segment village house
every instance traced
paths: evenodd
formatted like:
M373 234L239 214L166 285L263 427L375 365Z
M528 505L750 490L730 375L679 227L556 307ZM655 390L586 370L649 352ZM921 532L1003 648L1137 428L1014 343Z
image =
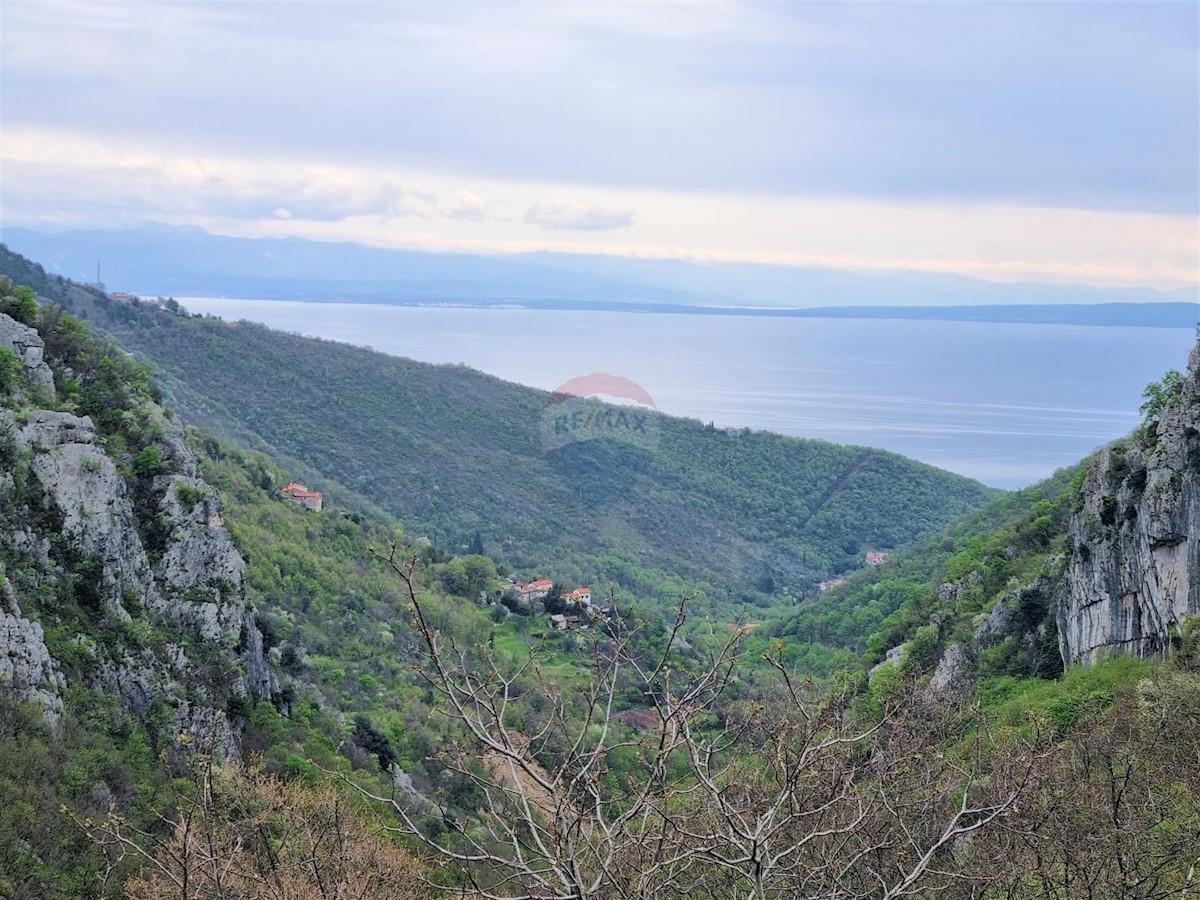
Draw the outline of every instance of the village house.
M322 510L322 492L309 490L307 486L293 481L283 488L282 493L298 504L303 506L310 510L318 512Z
M877 566L883 564L886 560L888 555L887 551L875 550L870 550L866 552L866 564L869 566Z
M569 592L564 592L559 595L561 600L565 603L572 606L590 607L592 598L590 588L585 587L581 587Z
M517 581L513 584L513 588L520 603L527 604L544 599L550 592L554 583L548 579L539 579L531 582Z
M553 614L549 618L550 627L555 630L566 630L567 626L567 617L561 614Z

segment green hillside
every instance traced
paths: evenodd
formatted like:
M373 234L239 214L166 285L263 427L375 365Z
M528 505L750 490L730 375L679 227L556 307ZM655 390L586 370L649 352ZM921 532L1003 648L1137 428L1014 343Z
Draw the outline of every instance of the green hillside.
M616 583L639 596L667 600L684 590L700 593L713 608L779 605L781 595L805 596L821 578L860 566L866 549L896 547L977 508L996 493L976 482L882 451L752 432L735 437L685 419L654 415L649 425L659 438L652 450L614 440L578 441L547 451L540 433L549 395L461 367L428 365L341 344L285 334L252 324L189 317L171 309L125 304L44 273L39 267L6 250L0 253L0 270L79 313L152 364L170 400L192 421L264 450L291 465L345 506L386 511L442 547L461 552L473 544L525 575L546 574L581 583Z
M826 671L835 666L868 666L883 659L884 652L916 636L936 614L940 625L933 643L925 631L926 659L909 667L925 667L936 660L941 647L953 641L970 639L977 616L1045 576L1061 574L1067 541L1067 523L1079 495L1079 483L1087 463L1080 463L1028 488L1001 497L935 535L893 553L885 565L854 573L840 586L805 604L775 625L774 634L787 639L792 655L809 669ZM1026 646L1020 659L996 660L997 671L1025 675L1054 675L1061 671L1051 608L1042 594L1026 590L1021 619L1025 631L1034 631L1044 623L1049 627L1036 646ZM1022 632L1017 624L1006 646L1011 650Z
M879 567L854 573L841 584L773 625L773 634L787 641L794 659L812 672L848 665L867 667L887 660L914 677L938 673L946 683L1059 676L1066 661L1097 662L1114 653L1157 657L1179 641L1197 612L1195 538L1198 512L1193 484L1200 467L1197 425L1200 402L1200 345L1196 346L1187 376L1174 369L1144 390L1143 423L1131 433L1038 484L1001 497L935 535L900 550Z
M659 617L627 611L588 630L552 631L545 618L478 603L505 593L503 573L484 555L453 557L390 521L332 506L314 513L281 497L277 486L295 472L265 455L171 421L157 405L147 370L58 310L37 307L29 293L0 291L0 309L36 327L54 375L53 393L28 380L31 356L0 352L0 421L11 434L8 478L0 481L3 649L23 675L0 683L0 894L15 898L178 896L180 870L202 883L189 897L239 897L201 861L216 852L247 880L288 866L290 897L325 897L363 870L384 881L354 895L423 899L422 871L457 897L488 868L439 862L509 827L487 805L508 780L487 757L503 745L528 773L551 773L564 802L539 807L520 827L567 835L616 822L622 847L613 872L641 872L639 849L683 833L689 897L739 897L756 878L761 897L880 896L880 878L913 896L1067 898L1081 882L1096 898L1184 896L1193 882L1200 829L1197 707L1200 649L1194 622L1185 623L1171 659L1161 663L1120 655L1089 668L1055 666L1049 590L1069 549L1067 528L1088 490L1082 467L996 501L807 604L774 628L747 632L704 621L674 637ZM41 497L58 450L23 444L22 428L78 413L96 419L99 451L71 477L97 510L132 498L130 526L149 547L180 542L200 553L223 522L245 562L242 595L227 598L249 617L220 643L194 630L206 596L199 582L167 604L131 589L105 602L103 567ZM712 864L710 839L676 822L710 822L731 800L789 864L761 872ZM417 606L481 719L448 705ZM937 670L954 644L971 644L973 678L936 688ZM368 549L396 542L401 556L420 558L411 593ZM396 807L364 801L353 785L380 794L412 791L408 837L395 840ZM672 816L630 819L612 814L665 790ZM1159 438L1149 425L1104 458L1134 461ZM782 675L835 667L858 669L812 685ZM540 875L526 871L498 896L525 897ZM239 686L252 667L271 672L264 693ZM677 878L661 878L641 897L679 896ZM998 606L1011 613L985 640L978 630ZM740 832L718 836L722 855L740 851ZM860 674L895 646L903 648L897 661ZM231 743L210 760L222 720ZM470 722L503 740L482 746ZM594 778L573 777L584 761Z

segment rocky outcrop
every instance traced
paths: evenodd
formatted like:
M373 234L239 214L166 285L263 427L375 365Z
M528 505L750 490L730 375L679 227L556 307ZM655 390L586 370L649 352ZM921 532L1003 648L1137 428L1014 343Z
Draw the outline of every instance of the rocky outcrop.
M71 538L83 553L100 561L103 568L104 589L109 602L122 618L128 617L121 603L122 594L128 591L153 603L155 590L147 557L138 533L126 483L100 445L94 426L90 418L43 410L35 413L17 432L18 444L30 452L33 475L45 490L45 503L51 505L61 518L62 534Z
M978 646L989 646L1001 640L1007 636L1012 618L1012 613L1004 597L996 601L991 610L979 623L973 635L974 641Z
M36 389L52 396L55 388L53 373L44 360L44 341L34 329L19 322L4 314L0 314L0 346L10 350L24 363L24 373L26 382Z
M246 610L242 626L245 646L246 681L249 695L268 698L278 698L280 694L280 686L277 676L271 666L266 653L264 637L251 610Z
M159 511L172 523L170 539L161 558L154 566L154 573L166 596L159 609L174 619L193 623L205 640L223 642L236 641L243 623L243 573L245 564L224 525L217 493L199 478L178 475L165 477ZM194 472L194 462L187 453L186 461Z
M1164 654L1182 618L1200 613L1200 345L1193 351L1180 396L1165 406L1152 436L1106 449L1097 456L1083 483L1082 506L1070 522L1071 551L1064 582L1056 602L1060 644L1064 663L1091 663L1110 651L1146 656Z
M106 452L92 419L60 411L28 408L38 393L9 397L13 409L0 408L0 451L7 463L0 472L0 509L5 527L0 540L0 680L12 685L22 697L40 700L50 720L61 716L68 675L119 699L121 711L141 716L157 702L172 710L171 727L203 745L236 751L238 727L220 712L236 697L277 699L280 692L253 610L245 601L244 562L225 526L218 493L197 476L197 463L183 440L182 428L148 400L136 413L157 435L153 443L161 462L158 474L126 475ZM37 618L50 596L79 597L83 586L93 621L110 632L102 637L81 619L70 642L73 664L60 666ZM36 333L0 313L0 346L6 342L25 363L25 382L54 391L53 377L43 357L43 345ZM4 559L13 561L12 579L5 579ZM114 639L112 615L125 633Z
M23 617L10 584L5 580L0 586L0 681L12 685L20 698L40 701L48 719L55 722L61 715L63 707L61 696L66 687L66 682L46 645L42 627L39 623Z
M951 643L944 651L937 665L927 688L928 693L932 695L943 694L962 689L971 684L973 680L974 670L973 662L966 648L961 643Z

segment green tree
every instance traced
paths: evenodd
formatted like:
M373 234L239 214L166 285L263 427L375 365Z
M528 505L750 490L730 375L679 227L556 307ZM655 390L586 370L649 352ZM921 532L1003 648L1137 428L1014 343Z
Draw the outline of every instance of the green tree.
M1144 424L1148 426L1157 424L1163 410L1167 405L1181 395L1184 383L1184 376L1177 370L1171 369L1159 381L1150 383L1144 390L1142 395L1144 401L1138 411L1144 418Z
M26 286L19 286L13 287L12 282L8 281L7 285L0 285L0 311L27 325L32 325L36 323L38 312L38 306L33 289Z
M161 473L163 465L160 453L155 446L147 446L134 457L132 464L134 474L140 478L151 478Z
M13 352L6 347L0 347L0 394L7 394L15 387L20 377L22 366L21 362Z
M461 562L467 578L466 594L473 599L477 598L480 592L490 592L498 587L498 575L493 561L488 557L476 554L462 557Z

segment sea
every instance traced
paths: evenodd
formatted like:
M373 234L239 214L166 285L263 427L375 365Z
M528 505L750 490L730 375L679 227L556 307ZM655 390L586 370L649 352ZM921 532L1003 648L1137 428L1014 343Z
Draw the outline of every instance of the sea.
M629 379L644 390L660 410L724 427L764 429L794 436L888 449L1005 489L1036 482L1136 427L1143 388L1173 367L1183 371L1197 335L1189 329L895 320L790 318L429 306L403 306L218 298L178 298L189 311L264 323L276 329L345 342L427 362L464 364L500 378L548 390L597 373Z

